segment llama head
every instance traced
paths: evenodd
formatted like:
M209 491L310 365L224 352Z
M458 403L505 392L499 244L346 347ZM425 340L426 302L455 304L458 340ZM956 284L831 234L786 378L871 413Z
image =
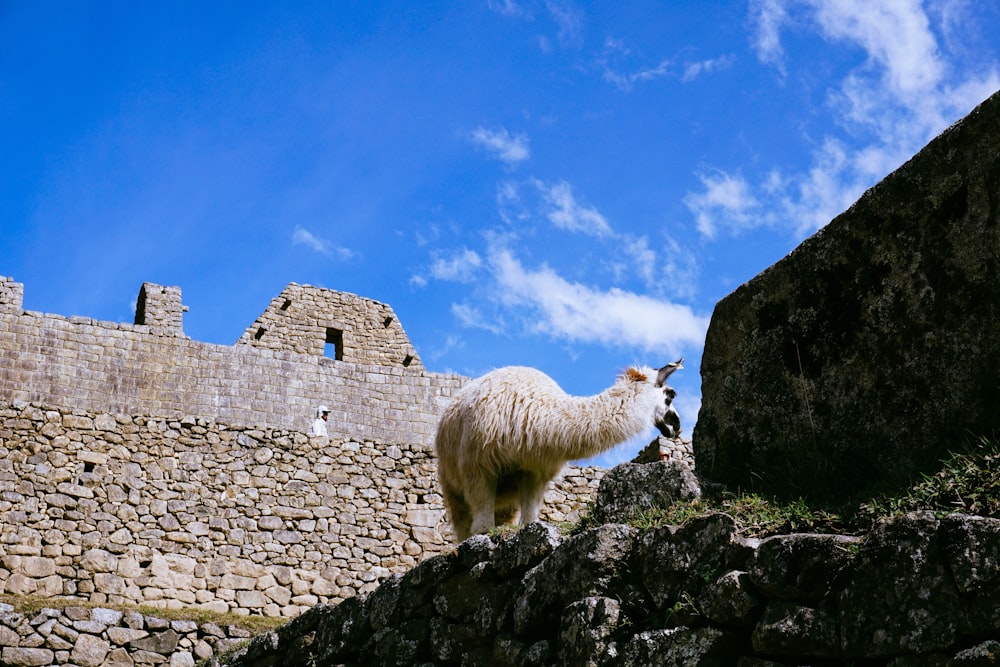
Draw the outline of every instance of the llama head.
M680 432L680 421L679 416L672 404L677 392L666 384L666 379L675 371L683 368L684 357L658 369L655 386L661 389L663 396L662 402L658 402L654 416L654 424L661 433L668 437L676 437Z
M658 369L657 377L655 386L660 387L664 387L667 378L674 372L683 368L684 357L678 360L678 361L670 363Z

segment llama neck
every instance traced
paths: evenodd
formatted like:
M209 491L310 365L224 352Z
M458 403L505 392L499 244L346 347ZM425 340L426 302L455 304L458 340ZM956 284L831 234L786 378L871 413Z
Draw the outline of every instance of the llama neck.
M563 450L562 454L566 460L582 459L598 455L640 433L652 423L653 408L659 392L649 384L626 381L619 381L600 394L588 397L570 397L560 421L564 430L560 437L553 438L553 442L558 442Z

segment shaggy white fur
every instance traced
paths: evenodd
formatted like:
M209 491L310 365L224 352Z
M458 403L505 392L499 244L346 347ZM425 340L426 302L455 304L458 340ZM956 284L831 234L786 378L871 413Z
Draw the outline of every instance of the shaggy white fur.
M439 476L446 508L457 538L461 541L472 535L489 531L493 526L513 523L519 511L523 525L536 520L546 487L567 461L594 456L642 432L647 426L662 421L674 392L665 385L666 377L681 366L682 360L655 370L647 367L629 368L605 392L589 397L569 396L546 374L530 367L499 368L465 385L442 414L436 437Z

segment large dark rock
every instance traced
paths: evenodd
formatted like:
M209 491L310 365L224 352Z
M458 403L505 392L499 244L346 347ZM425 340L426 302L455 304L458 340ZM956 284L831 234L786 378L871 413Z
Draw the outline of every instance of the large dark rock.
M718 303L709 327L702 363L703 403L692 439L699 479L762 493L830 500L850 499L870 491L891 491L929 470L963 441L1000 431L1000 238L1000 92L942 134L789 255Z

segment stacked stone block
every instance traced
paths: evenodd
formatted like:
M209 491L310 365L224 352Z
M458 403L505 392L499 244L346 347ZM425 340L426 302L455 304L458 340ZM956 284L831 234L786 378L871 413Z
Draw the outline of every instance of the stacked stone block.
M183 336L183 313L188 310L182 303L181 291L179 287L166 287L146 282L142 285L137 302L135 318L135 324L150 326L151 330L160 335L178 335Z
M98 607L92 608L73 606L62 608L45 608L34 614L17 613L12 606L0 603L0 665L75 665L79 667L121 666L169 664L173 667L192 667L200 660L208 660L246 642L252 633L236 626L184 620L168 620L145 614Z
M295 298L287 310L297 312L296 300L306 304L309 295L323 294L329 308L338 297L344 300L343 318L334 323L344 327L345 360L323 357L323 338L306 353L292 351L294 335L260 338L285 341L283 350L248 344L224 346L192 341L182 335L180 290L146 284L145 324L116 323L21 310L21 285L0 278L0 400L16 400L56 407L117 414L146 414L173 417L196 415L236 425L307 431L319 403L332 407L329 424L330 435L361 441L431 443L440 411L466 378L456 375L429 373L423 369L391 309L376 302L331 291L291 286L285 291ZM378 348L363 354L355 344ZM407 355L413 356L408 366L402 363Z
M398 368L422 369L422 363L390 305L348 293L290 283L259 318L243 334L238 343L266 349L291 351L302 354L324 356L328 345L334 347L331 356L337 360L353 363Z
M23 284L15 282L11 278L0 276L0 312L9 312L20 313L22 308L24 287Z
M167 608L197 607L216 612L292 617L317 604L338 602L372 590L386 577L409 570L421 560L452 549L437 481L436 460L429 445L315 438L297 431L229 426L194 417L121 416L45 407L17 402L0 407L0 593L74 597L96 604L136 604ZM569 468L548 494L542 517L550 522L575 521L595 493L602 470Z

